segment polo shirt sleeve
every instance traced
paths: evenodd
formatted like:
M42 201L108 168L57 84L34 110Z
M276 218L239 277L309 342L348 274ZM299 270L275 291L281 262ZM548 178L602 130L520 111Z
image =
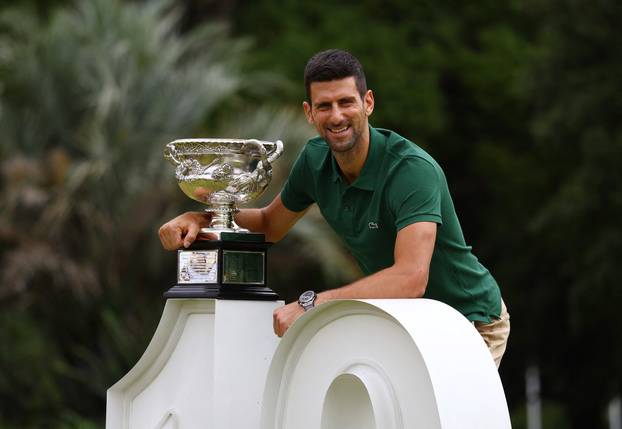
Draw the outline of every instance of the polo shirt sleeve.
M442 180L436 167L425 159L415 157L405 159L398 165L388 188L389 206L395 217L395 225L397 231L413 223L427 221L442 224L441 203Z
M295 212L299 212L304 210L315 201L311 191L312 181L309 175L309 170L307 164L307 156L305 147L294 164L287 180L281 192L281 199L286 208Z

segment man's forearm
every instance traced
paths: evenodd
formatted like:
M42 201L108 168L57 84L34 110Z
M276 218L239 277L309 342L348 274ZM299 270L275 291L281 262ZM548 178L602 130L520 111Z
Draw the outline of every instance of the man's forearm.
M283 238L300 217L304 215L305 211L299 212L294 212L287 209L283 204L279 194L268 206L258 209L243 209L238 212L235 217L236 222L241 226L253 232L265 233L267 242L276 242Z
M385 298L415 298L423 296L427 282L427 269L413 270L410 266L407 270L395 265L391 267L346 286L339 288L319 293L315 301L317 305L336 299L362 299ZM279 337L283 335L295 320L299 318L304 312L303 307L295 301L275 310L273 316L274 330Z
M345 286L335 289L322 292L318 294L315 301L317 305L336 299L371 299L394 298L417 298L423 296L427 288L430 264L435 242L437 224L430 222L419 222L407 226L399 231L396 240L394 258L395 263L390 267ZM296 301L274 310L274 328L277 335L282 336L296 319L304 313L303 307Z
M235 214L235 221L239 226L247 229L252 232L267 233L266 228L265 221L264 217L262 213L262 209L250 208L245 209L241 209L238 213Z
M334 299L412 298L423 297L427 286L430 266L436 237L437 224L430 222L418 222L405 227L399 231L396 240L394 258L395 262L392 266L343 287L323 292L318 295L317 303L320 303Z
M318 304L337 299L370 299L393 298L415 298L422 297L426 289L428 278L428 270L424 268L404 270L396 266L392 266L348 285L319 293L316 302Z
M265 234L266 241L271 242L278 242L283 236L274 231L268 218L265 213L265 208L258 209L256 208L250 208L248 209L241 209L235 216L235 220L238 225L252 232L261 233Z

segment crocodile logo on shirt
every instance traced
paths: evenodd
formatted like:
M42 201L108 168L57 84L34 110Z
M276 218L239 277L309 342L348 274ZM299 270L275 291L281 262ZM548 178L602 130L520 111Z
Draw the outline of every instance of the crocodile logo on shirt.
M379 227L377 223L375 222L370 222L368 223L368 227L371 231L371 229L379 229Z

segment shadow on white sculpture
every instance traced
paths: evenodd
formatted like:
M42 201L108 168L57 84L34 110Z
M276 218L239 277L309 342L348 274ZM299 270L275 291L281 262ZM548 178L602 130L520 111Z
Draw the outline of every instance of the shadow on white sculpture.
M141 359L129 373L108 390L106 428L111 429L259 428L264 429L372 429L413 428L436 429L503 429L511 427L503 389L494 363L482 339L472 325L458 312L442 303L426 299L404 300L347 300L328 303L309 311L294 324L280 342L272 332L272 313L278 302L199 299L169 299L154 338Z

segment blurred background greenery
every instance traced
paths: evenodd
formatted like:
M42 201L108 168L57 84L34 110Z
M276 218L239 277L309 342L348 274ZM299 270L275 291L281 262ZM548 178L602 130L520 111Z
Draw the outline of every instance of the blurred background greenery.
M622 391L622 299L617 262L622 253L622 30L622 3L614 0L393 1L195 0L178 1L64 0L23 0L0 4L0 343L0 428L103 428L106 389L127 372L142 354L155 329L164 304L161 295L174 282L175 258L160 248L156 228L179 212L198 208L176 188L171 167L162 160L163 145L174 138L198 136L281 138L286 142L286 155L275 164L275 178L261 204L277 194L292 162L313 130L303 120L300 104L303 97L302 70L309 55L332 46L349 50L361 59L378 103L371 124L398 131L429 151L445 169L468 243L499 281L512 317L512 334L501 372L515 429L525 428L525 368L536 365L541 373L544 428L607 428L607 403ZM291 285L304 288L335 287L360 275L355 266L316 211L299 223L289 237L272 248L270 274L273 287L288 299L296 294Z

